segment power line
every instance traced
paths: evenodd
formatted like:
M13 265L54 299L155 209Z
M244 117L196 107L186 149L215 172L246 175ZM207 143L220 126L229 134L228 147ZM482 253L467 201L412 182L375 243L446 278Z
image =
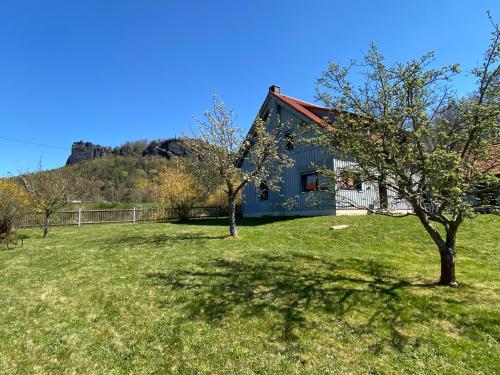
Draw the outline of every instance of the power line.
M58 146L50 145L39 143L23 140L12 138L11 138L0 136L0 139L21 143L23 143L33 145L50 148L63 150L68 151L70 151L70 149L68 148Z

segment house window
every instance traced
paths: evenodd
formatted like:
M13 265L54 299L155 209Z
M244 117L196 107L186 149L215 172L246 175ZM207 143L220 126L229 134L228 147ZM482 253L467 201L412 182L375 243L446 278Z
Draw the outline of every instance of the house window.
M362 183L361 179L359 175L350 175L350 176L343 177L345 178L340 182L340 189L345 190L353 190L362 191Z
M288 151L290 151L294 149L294 138L293 133L290 132L285 134L285 146Z
M309 174L305 174L301 176L302 188L302 190L306 192L308 191L312 191L317 189L317 177L316 173L311 173Z
M262 121L266 122L268 120L269 114L269 110L267 110L262 117Z
M302 191L307 192L317 190L323 191L327 190L327 187L324 180L324 177L319 174L316 172L311 172L313 173L309 173L301 175L301 177Z
M269 200L269 187L267 181L262 181L259 187L259 196L260 200Z

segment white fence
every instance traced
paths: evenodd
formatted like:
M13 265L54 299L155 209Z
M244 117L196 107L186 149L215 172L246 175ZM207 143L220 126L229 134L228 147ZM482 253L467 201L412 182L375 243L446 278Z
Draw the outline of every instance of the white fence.
M129 209L80 209L72 211L62 211L56 212L51 216L49 226L79 226L89 224L122 223L126 222L133 223L153 221L172 220L179 219L173 210L169 209L165 210L156 208L135 208ZM197 207L193 209L190 215L191 218L213 218L226 217L228 214L227 208L216 206L214 207ZM43 224L44 220L43 215L31 214L24 217L16 223L16 227L28 227L39 226Z

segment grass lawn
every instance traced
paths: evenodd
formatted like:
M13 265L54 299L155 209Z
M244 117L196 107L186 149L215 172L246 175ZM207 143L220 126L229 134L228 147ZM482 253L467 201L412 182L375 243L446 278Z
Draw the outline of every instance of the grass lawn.
M457 289L431 285L439 277L439 258L436 249L414 218L395 219L367 216L363 217L328 217L275 221L268 219L241 220L239 240L227 239L225 222L199 220L189 224L125 224L53 229L46 240L41 238L39 230L27 230L23 249L0 251L0 373L216 373L223 374L246 373L330 373L489 374L498 373L500 362L499 340L500 336L499 270L500 218L491 216L481 216L464 224L458 237ZM327 229L334 224L351 224L348 228L336 231Z

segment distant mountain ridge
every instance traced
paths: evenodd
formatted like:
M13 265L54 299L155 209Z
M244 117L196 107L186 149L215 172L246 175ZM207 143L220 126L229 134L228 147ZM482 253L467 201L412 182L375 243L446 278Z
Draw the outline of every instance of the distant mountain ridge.
M147 141L143 140L132 142L128 142L120 146L114 148L82 141L74 142L72 145L71 153L67 160L66 165L72 165L84 161L92 160L105 157L114 156L131 156L136 157L159 156L169 159L173 156L189 156L183 140L175 138L170 139Z

